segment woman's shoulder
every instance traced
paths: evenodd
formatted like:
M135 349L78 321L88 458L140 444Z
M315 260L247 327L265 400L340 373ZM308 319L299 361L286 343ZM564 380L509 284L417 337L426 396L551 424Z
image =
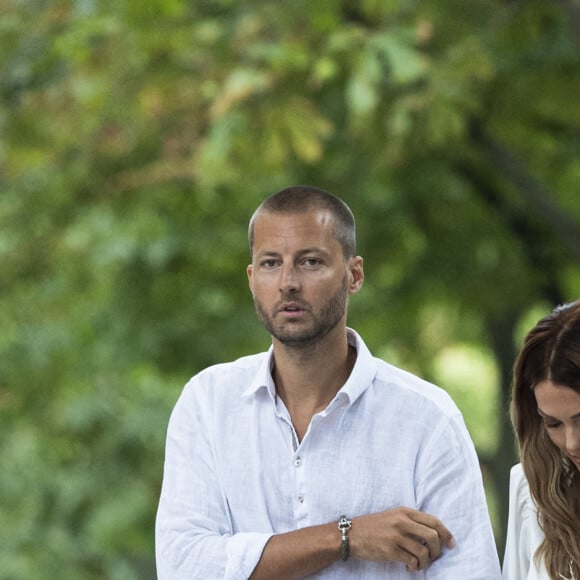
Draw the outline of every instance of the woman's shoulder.
M523 468L522 463L517 464L513 465L510 471L510 484L515 484L520 485L525 484L527 487L527 482Z
M511 468L510 475L509 512L508 530L503 575L504 580L546 580L549 579L542 564L538 567L534 560L534 555L543 538L543 534L538 522L537 510L530 493L528 482L521 464L517 464Z
M530 511L536 512L535 506L530 495L529 485L524 472L522 464L518 463L511 468L510 473L510 501L516 508L518 513L523 515L526 511L528 516Z

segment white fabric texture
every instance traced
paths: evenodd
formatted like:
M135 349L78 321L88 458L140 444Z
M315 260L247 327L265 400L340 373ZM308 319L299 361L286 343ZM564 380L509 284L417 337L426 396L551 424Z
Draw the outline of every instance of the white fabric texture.
M357 359L349 379L324 411L316 415L299 445L287 410L276 394L271 374L272 350L205 369L186 385L174 409L168 427L163 486L156 520L156 554L159 580L236 579L249 578L270 535L335 521L344 513L350 518L403 505L437 515L454 534L458 546L447 551L424 572L407 573L402 564L369 562L353 559L337 562L310 578L353 578L497 580L501 575L476 453L458 408L443 390L372 356L359 335L349 329L349 341L357 349ZM337 550L341 542L337 528Z
M545 536L538 523L537 508L531 497L528 484L521 463L512 467L510 474L509 508L508 525L505 554L503 564L503 580L551 580L543 562L536 563L534 554Z

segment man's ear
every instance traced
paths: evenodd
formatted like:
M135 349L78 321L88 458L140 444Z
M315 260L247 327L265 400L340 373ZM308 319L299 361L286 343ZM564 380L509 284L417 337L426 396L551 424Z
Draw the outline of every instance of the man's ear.
M252 279L253 269L252 264L249 264L246 269L246 273L247 273L249 287L253 297L254 294L253 287L253 277Z
M363 257L357 256L350 259L349 266L350 279L349 290L349 295L357 294L362 287L364 280L364 271L363 262L364 262Z

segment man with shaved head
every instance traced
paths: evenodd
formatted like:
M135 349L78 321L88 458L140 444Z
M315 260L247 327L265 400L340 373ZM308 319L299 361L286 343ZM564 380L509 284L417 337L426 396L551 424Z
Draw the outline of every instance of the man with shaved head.
M358 333L347 327L347 301L361 290L364 278L363 259L357 255L355 221L350 208L335 195L310 185L287 188L266 199L254 212L249 227L251 262L246 271L257 314L272 338L270 350L205 369L191 379L173 410L168 429L164 477L156 525L156 553L159 580L217 579L364 578L467 580L497 580L501 576L476 453L458 408L443 390L373 356Z

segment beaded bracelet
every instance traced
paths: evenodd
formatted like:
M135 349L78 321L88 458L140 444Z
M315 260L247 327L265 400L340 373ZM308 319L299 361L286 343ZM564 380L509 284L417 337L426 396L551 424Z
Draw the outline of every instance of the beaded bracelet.
M352 521L342 514L338 522L338 528L341 533L341 557L344 562L348 561L349 555L349 541L348 532L352 527Z

